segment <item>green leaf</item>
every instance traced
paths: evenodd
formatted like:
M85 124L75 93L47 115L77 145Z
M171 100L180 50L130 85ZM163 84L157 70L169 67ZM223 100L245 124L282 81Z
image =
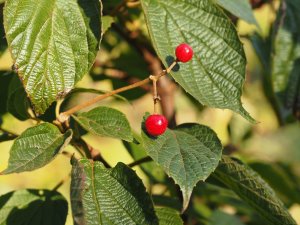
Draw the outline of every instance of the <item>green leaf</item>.
M281 104L284 117L286 120L293 111L296 116L300 109L300 102L299 98L300 94L300 65L299 67L300 59L300 32L299 28L300 24L300 0L288 0L283 2L279 10L277 17L277 22L274 29L279 25L279 28L273 41L272 74L273 88L277 95L278 99Z
M291 205L295 203L300 203L300 194L296 176L291 173L292 168L286 167L280 164L275 163L269 164L271 163L258 162L254 162L250 164L250 167L260 174L264 180L266 180L275 191L282 200L287 204Z
M0 224L3 225L55 225L65 225L67 215L68 211L68 204L65 198L59 193L55 191L26 189L24 190L20 190L8 193L0 197Z
M236 216L228 214L218 210L214 211L210 218L209 225L242 225L245 224L241 222Z
M15 65L18 67L18 73L22 80L27 93L32 102L37 113L42 113L58 98L63 96L70 91L79 80L86 74L87 74L95 59L101 37L101 3L97 0L42 0L38 1L32 0L7 0L4 12L4 23L6 35Z
M6 113L7 111L7 107L6 107L8 95L8 85L10 82L13 76L12 76L13 74L11 72L7 71L0 71L0 115Z
M257 173L237 159L232 159L227 156L223 156L221 161L213 176L222 182L228 187L234 191L235 193L252 207L273 225L296 225L296 223L291 216L288 211L283 204L270 187Z
M111 27L112 23L116 22L115 21L115 18L111 16L103 16L102 19L102 35Z
M154 225L158 224L157 218L155 214L153 205L149 195L147 194L142 182L138 177L135 172L125 165L119 162L116 167L112 169L107 169L99 162L94 162L87 159L82 159L78 161L73 158L72 163L71 199L74 224L98 225L115 224L126 225L133 224Z
M7 48L7 42L5 37L5 33L3 23L3 7L5 7L1 4L4 3L4 0L0 0L0 5L1 3L0 8L0 56L4 53Z
M21 82L19 78L16 74L13 74L12 80L9 84L7 103L6 102L8 112L10 113L18 119L22 121L26 120L30 118L28 111L30 104L29 99L28 101L27 95Z
M183 211L187 208L192 191L197 182L201 180L205 180L216 168L221 157L222 147L217 135L209 128L205 126L197 124L184 124L173 130L167 130L164 134L155 138L148 136L144 129L142 132L142 139L143 145L148 154L154 161L160 165L169 176L173 178L175 182L179 185L183 195Z
M255 122L241 104L242 87L245 79L245 73L246 59L242 44L239 39L236 29L218 6L210 0L171 0L167 1L151 0L141 0L149 32L155 49L165 66L171 62L175 49L178 44L185 42L192 46L194 53L194 57L189 63L181 64L178 72L171 72L171 74L178 83L189 93L202 104L212 107L230 109L238 113L251 122Z
M149 162L143 163L139 165L143 171L148 177L151 181L153 183L163 183L166 177L164 171L163 172L162 168L158 167L155 162L151 161ZM134 160L138 160L146 157L148 155L147 154L141 143L137 144L133 142L127 142L123 141L123 143L127 150Z
M159 220L159 225L183 225L183 222L179 214L176 210L170 208L166 208L156 207L155 210Z
M249 0L238 0L234 1L230 0L216 0L217 4L224 8L231 13L236 16L251 24L255 24L258 28L259 26L254 16Z
M61 134L57 127L49 123L43 123L33 127L29 128L22 133L14 142L10 151L10 155L8 163L8 168L1 173L2 174L18 173L26 171L31 171L43 167L54 159L60 150L64 148L70 141L72 137L72 130L68 130L65 134Z
M132 141L133 139L131 128L129 123L125 115L121 112L115 109L101 106L91 110L88 112L84 112L72 117L85 129L97 135L110 137L117 138L127 141Z

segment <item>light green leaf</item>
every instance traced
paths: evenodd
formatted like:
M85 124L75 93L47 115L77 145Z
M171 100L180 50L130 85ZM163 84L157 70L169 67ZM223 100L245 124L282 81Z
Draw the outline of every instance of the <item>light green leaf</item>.
M236 216L217 210L215 211L214 211L209 219L209 221L208 225L244 225Z
M170 208L166 208L156 207L155 210L159 220L159 225L183 225L183 222L179 214L176 210Z
M26 189L24 190L20 190L8 193L0 197L0 224L3 225L55 225L65 225L67 215L68 211L68 204L65 198L59 193L55 191Z
M2 174L18 173L26 171L31 171L43 167L54 159L60 150L64 148L70 141L72 137L72 130L68 130L65 134L61 134L61 133L57 127L49 123L43 123L33 127L29 128L22 133L14 142L10 151L10 155L8 163L8 168L1 173Z
M129 142L133 140L133 137L130 125L125 115L121 112L115 109L101 106L93 109L88 112L84 112L72 117L85 129L97 135L118 138Z
M160 165L169 176L173 178L175 182L179 185L183 195L183 211L187 208L192 191L197 182L201 180L205 180L216 168L221 157L222 147L217 135L208 127L197 124L184 124L173 130L167 130L164 134L155 138L148 136L146 132L142 130L142 139L143 145L148 154L156 163Z
M99 225L128 225L130 224L157 225L158 221L154 211L153 204L143 184L134 171L122 163L118 163L116 167L112 169L107 169L99 162L94 162L87 159L82 159L78 161L73 158L72 161L73 166L72 170L71 193L71 199L74 224Z
M174 55L174 50L180 43L185 42L189 44L194 50L194 57L189 63L181 64L178 72L170 72L174 78L182 87L202 104L212 107L230 109L240 114L251 122L255 122L241 104L242 87L245 79L245 73L246 59L242 44L239 39L236 29L219 7L212 0L171 0L167 1L151 0L141 0L149 32L155 49L165 66L170 63L171 59Z
M236 1L228 0L216 0L217 4L224 8L234 15L238 17L251 24L258 26L258 24L254 16L249 0L234 0Z
M99 0L38 0L7 0L4 12L4 24L8 43L11 50L13 59L18 69L18 73L22 80L27 93L32 102L37 113L42 113L50 106L53 101L69 92L80 79L88 72L94 61L98 50L101 37L101 5Z
M111 27L112 23L116 22L115 21L115 18L111 16L103 16L102 19L102 34L103 34Z
M288 211L283 204L270 187L257 173L237 159L232 159L227 156L223 156L221 161L213 176L223 183L232 190L259 213L273 225L296 225L296 223L291 216Z

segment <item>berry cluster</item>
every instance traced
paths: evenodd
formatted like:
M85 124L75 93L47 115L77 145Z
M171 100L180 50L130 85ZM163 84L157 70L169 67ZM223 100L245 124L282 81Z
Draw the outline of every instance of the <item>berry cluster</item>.
M148 116L145 122L145 127L148 134L152 136L157 136L161 135L166 131L168 124L168 122L165 116L159 114L153 113L155 114ZM176 47L175 53L177 62L181 62L185 63L191 60L193 56L193 51L191 47L187 44L186 43L182 43Z

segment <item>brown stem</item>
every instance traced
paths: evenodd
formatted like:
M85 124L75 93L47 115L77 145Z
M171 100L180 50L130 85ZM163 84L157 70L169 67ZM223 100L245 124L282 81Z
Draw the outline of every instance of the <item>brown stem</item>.
M52 190L55 191L59 188L70 178L71 174L67 174L69 175L65 177L56 185L55 186Z
M129 167L133 167L141 164L144 163L152 161L152 158L148 156L143 158L142 158L127 165Z
M139 81L133 84L117 89L102 95L100 95L90 100L76 106L60 114L58 118L57 118L60 123L65 123L69 118L69 116L78 111L82 109L92 105L99 101L121 92L122 92L147 84L152 78L150 77L155 77L155 79L159 79L161 77L165 75L172 70L172 69L176 64L178 62L174 61L168 68L157 75L151 75L147 78L141 81Z

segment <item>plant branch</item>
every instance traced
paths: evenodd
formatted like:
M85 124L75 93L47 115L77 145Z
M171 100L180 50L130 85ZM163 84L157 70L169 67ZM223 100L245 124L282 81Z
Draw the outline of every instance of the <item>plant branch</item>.
M165 70L164 70L157 75L151 75L147 78L130 85L120 88L96 97L90 100L76 106L64 112L59 115L58 120L61 124L62 123L66 122L69 118L69 116L82 109L92 105L98 102L111 96L119 93L122 92L147 84L154 76L156 80L157 79L169 73L175 65L176 65L177 61L175 61Z
M152 161L152 158L148 156L143 158L142 158L127 165L129 167L133 167L141 164L144 163Z
M17 138L19 135L16 134L1 127L0 126L0 131L2 131L4 133L8 134L8 135L12 137L10 138Z
M70 178L71 174L69 174L65 177L56 185L55 186L52 190L55 191L59 188Z

